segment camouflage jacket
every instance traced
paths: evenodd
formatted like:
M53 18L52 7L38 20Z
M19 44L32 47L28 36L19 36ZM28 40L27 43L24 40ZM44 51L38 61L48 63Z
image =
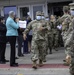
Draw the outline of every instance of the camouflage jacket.
M70 49L68 52L69 55L73 55L74 48L73 50L74 46L74 19L73 17L69 25L69 28L66 35L67 37L65 44L65 47L68 47L69 45Z
M61 18L57 20L57 23L62 24L62 30L63 34L65 31L66 33L69 28L69 25L71 21L71 16L68 14L64 14Z
M29 23L29 24L23 33L26 34L32 29L33 33L32 35L33 35L32 39L35 40L45 40L46 38L46 36L45 35L48 28L45 23L42 23L42 21L39 21L35 20ZM44 30L41 30L39 29L41 26L44 27Z
M55 34L58 32L57 26L57 22L55 21L51 21L51 19L49 23L51 30L51 31L54 35Z
M46 21L46 23L48 27L48 29L47 34L50 35L52 34L52 30L50 25L50 21Z

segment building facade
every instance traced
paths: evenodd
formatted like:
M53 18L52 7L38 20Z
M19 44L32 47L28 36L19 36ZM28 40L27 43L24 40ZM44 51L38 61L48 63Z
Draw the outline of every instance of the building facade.
M0 15L7 17L8 16L8 12L11 10L15 11L17 16L21 18L23 17L27 17L27 14L29 14L32 19L35 19L35 15L36 11L43 11L45 15L49 15L54 14L54 15L61 16L63 13L62 9L64 5L68 5L70 3L74 2L74 0L0 0Z

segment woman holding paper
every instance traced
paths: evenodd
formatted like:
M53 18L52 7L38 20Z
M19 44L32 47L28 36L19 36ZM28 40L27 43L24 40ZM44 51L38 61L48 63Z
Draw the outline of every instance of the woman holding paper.
M18 63L15 62L15 50L16 52L15 48L16 42L16 38L18 35L18 31L17 30L19 27L18 21L19 21L17 18L17 23L14 21L15 13L14 11L10 11L9 13L9 17L7 18L6 23L7 32L6 33L7 39L10 44L11 51L10 54L10 66L16 67L17 65L18 67Z

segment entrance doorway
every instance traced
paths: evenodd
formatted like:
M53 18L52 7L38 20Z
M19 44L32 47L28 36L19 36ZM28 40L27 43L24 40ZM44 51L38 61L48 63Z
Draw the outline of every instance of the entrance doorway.
M53 7L54 13L54 15L58 16L62 16L63 14L63 8L61 7Z
M30 7L21 7L20 10L20 16L21 20L23 17L27 17L28 16L29 8Z
M73 2L72 1L68 1L66 2L61 2L49 3L48 3L47 7L48 5L48 12L49 16L52 14L58 16L56 17L61 16L63 15L63 6L70 5L68 4Z

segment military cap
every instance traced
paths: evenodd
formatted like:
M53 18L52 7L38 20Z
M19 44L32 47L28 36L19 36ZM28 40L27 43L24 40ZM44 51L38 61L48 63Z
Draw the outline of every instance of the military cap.
M74 3L70 3L69 5L71 10L74 9Z
M68 12L69 10L69 6L63 6L63 11Z
M41 11L37 11L36 14L36 16L41 16Z
M44 16L44 13L42 11L41 15Z

